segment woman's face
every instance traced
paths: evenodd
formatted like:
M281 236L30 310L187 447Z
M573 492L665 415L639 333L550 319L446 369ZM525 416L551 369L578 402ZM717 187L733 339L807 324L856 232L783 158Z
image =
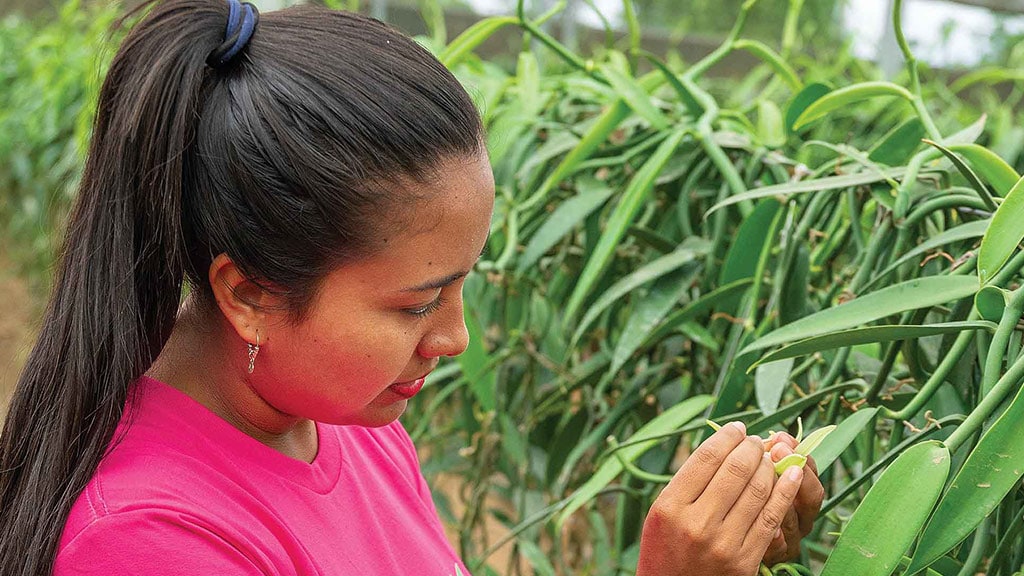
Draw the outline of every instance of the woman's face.
M257 359L250 383L263 399L283 413L327 423L382 427L398 418L422 382L417 382L436 367L440 357L458 355L467 347L468 335L463 316L462 290L464 279L480 256L488 236L494 197L493 177L487 157L482 154L477 159L448 161L442 168L439 181L431 185L409 185L414 196L424 198L412 209L406 223L380 238L381 246L374 256L340 267L327 276L304 321L290 325L281 317L260 331L266 338Z

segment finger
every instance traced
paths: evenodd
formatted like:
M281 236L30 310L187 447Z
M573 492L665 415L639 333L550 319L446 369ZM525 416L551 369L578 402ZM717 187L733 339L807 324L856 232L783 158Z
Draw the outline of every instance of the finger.
M746 439L746 427L740 422L732 422L722 427L700 445L683 464L663 491L663 495L687 504L691 504L698 499L730 453Z
M819 475L818 468L814 458L808 455L805 467L807 469L816 477L820 476Z
M794 453L794 451L788 446L782 443L778 443L773 446L770 452L773 461L777 462L783 459L784 457Z
M788 446L790 449L795 450L799 443L793 436L786 432L777 433L776 443Z
M776 533L763 557L763 562L769 567L786 560L787 544L780 528Z
M772 492L775 481L774 467L769 458L762 454L761 460L754 474L744 488L733 506L724 517L724 524L736 527L740 535L745 535L749 528L756 520Z
M797 494L802 482L803 472L802 468L792 466L787 469L777 481L771 495L758 517L750 528L744 541L744 547L759 558L763 556L776 532L780 527Z
M780 561L787 561L799 555L800 543L803 536L800 530L800 518L795 508L791 507L787 512L780 528L786 545Z
M812 458L808 458L800 489L795 499L793 508L798 516L798 530L801 537L810 533L820 510L825 495L825 491L817 475L817 468Z
M719 521L723 520L749 483L764 459L763 444L762 440L756 436L750 436L736 447L726 458L710 482L702 495L696 500L696 505L712 511L711 515Z

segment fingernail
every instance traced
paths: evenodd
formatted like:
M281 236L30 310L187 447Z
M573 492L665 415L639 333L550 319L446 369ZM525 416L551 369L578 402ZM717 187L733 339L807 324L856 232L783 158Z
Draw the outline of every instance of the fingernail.
M775 534L774 538L777 539L782 537L782 533L781 528L782 527L778 528Z
M737 421L733 421L728 424L734 427L739 430L742 434L746 435L746 429L745 425L741 422Z
M791 466L786 472L786 477L790 480L796 482L801 480L802 472L802 468L795 466Z

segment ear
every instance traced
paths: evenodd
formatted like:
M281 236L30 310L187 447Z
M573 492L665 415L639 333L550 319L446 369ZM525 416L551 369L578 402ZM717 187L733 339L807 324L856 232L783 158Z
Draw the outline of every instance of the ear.
M261 344L269 340L268 327L277 299L243 274L236 264L226 254L222 253L213 259L209 269L209 280L217 306L227 321L243 341L256 344L258 337Z

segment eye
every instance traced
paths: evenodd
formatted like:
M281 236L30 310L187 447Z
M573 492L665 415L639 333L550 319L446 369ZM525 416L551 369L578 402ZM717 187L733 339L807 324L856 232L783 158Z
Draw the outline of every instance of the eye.
M418 308L405 309L406 312L414 316L422 318L427 316L439 309L444 304L444 300L439 293L437 298L426 305Z

